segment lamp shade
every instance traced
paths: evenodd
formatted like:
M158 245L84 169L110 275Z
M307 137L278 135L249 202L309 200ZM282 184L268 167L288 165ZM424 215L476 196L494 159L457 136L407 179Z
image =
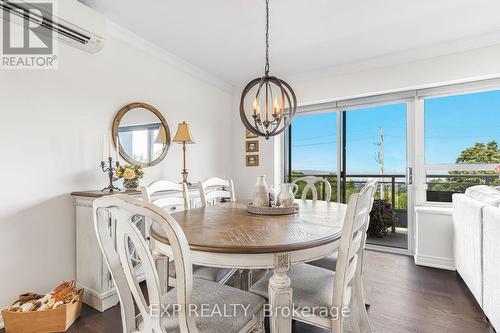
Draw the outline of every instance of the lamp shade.
M155 143L160 144L166 144L167 140L166 132L164 126L160 126L158 133L155 140Z
M185 122L181 122L183 123L179 123L173 142L182 143L194 143L193 137L192 137L189 125Z

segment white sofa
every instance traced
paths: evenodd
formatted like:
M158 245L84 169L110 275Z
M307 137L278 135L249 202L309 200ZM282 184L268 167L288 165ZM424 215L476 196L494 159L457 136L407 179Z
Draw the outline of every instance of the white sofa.
M454 194L453 199L454 249L456 268L476 299L493 326L496 330L500 332L500 191L488 186L481 185L468 188L465 194Z

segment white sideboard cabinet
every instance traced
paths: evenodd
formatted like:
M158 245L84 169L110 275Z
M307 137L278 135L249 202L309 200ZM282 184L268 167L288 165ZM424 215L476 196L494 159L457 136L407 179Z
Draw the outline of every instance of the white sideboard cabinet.
M118 303L119 299L110 274L105 261L103 257L95 234L93 222L93 201L102 196L119 193L129 195L138 199L142 199L140 192L136 191L117 192L113 193L97 191L83 191L71 193L75 201L76 221L76 280L78 287L85 289L83 302L102 312L112 307ZM135 222L138 227L143 233L147 240L149 237L149 231L142 216L137 216ZM200 205L199 197L197 188L193 187L189 189L191 206L196 207ZM114 222L112 217L108 213L104 213L99 217L108 220L110 233L112 237L114 234ZM139 262L136 267L138 280L141 281L145 278ZM131 249L131 254L132 261L134 260L133 249Z

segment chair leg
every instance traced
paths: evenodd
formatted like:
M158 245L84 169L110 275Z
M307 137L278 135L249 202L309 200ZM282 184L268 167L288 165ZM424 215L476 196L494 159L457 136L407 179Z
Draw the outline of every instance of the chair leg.
M366 308L367 306L367 308L371 306L371 303L368 296L366 291L364 278L362 274L361 277L361 281L362 295L364 302Z
M247 269L241 269L239 270L240 278L240 289L245 291L249 291L252 285L252 271Z
M353 298L352 302L357 315L359 324L360 324L361 332L366 333L370 333L372 332L367 312L366 310L364 297L363 292L363 281L361 275L356 275L353 280Z
M332 333L343 333L344 331L343 327L344 325L344 319L340 313L338 317L336 320L332 320Z
M167 257L156 257L154 261L155 261L155 264L160 281L160 286L162 295L163 295L168 292L169 282L169 258Z
M349 319L351 324L352 332L355 333L361 333L362 331L361 324L361 320L359 310L359 305L357 301L357 298L353 295L351 299L350 308L351 312L350 313Z
M257 317L257 325L253 328L252 333L265 333L264 328L264 319L263 310L262 310L256 315Z

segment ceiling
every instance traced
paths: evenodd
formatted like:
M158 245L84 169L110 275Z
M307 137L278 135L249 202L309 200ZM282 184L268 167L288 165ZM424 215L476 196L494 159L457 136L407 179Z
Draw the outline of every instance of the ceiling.
M412 54L418 54L422 57L432 57L444 52L443 46L453 43L449 53L500 43L500 0L422 0L416 1L384 0L270 0L270 39L271 73L285 78L310 72L320 72L348 66L354 71L357 64L384 57L400 62L412 60ZM234 86L239 86L263 73L264 61L264 0L85 0L81 0L113 21L173 54ZM484 39L485 34L493 37Z

